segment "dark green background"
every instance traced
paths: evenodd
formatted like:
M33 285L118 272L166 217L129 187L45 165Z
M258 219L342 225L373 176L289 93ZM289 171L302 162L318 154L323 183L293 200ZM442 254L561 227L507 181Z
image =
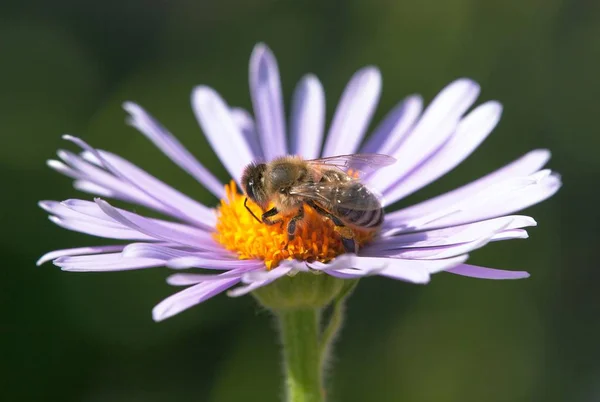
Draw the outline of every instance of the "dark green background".
M552 199L527 211L539 221L528 240L496 243L472 254L471 263L532 272L532 278L523 281L493 282L440 274L427 287L374 278L363 281L349 304L348 320L336 349L331 401L600 401L600 351L598 239L599 190L600 2L594 1L522 0L367 1L144 1L26 1L0 2L0 101L1 243L3 264L0 280L0 399L4 401L169 401L279 401L282 394L277 340L270 315L260 311L250 297L232 300L223 295L160 324L151 321L151 307L175 290L164 284L168 269L106 274L63 273L50 264L35 268L35 259L48 250L103 242L53 226L36 204L38 199L90 198L72 189L70 181L47 168L44 163L60 147L74 148L59 138L62 133L77 134L96 146L115 151L200 200L213 205L217 201L174 166L135 130L124 125L123 100L137 101L160 120L225 181L228 177L199 131L188 101L193 85L213 85L231 104L249 107L247 62L254 43L266 41L278 57L285 97L289 99L296 81L306 72L317 73L326 89L328 117L352 72L370 63L382 69L383 91L376 121L402 97L418 91L429 101L445 84L463 75L482 83L482 100L497 99L505 105L503 119L493 134L471 158L441 181L402 202L402 206L475 179L534 148L547 146L554 153L550 166L563 174L564 188Z

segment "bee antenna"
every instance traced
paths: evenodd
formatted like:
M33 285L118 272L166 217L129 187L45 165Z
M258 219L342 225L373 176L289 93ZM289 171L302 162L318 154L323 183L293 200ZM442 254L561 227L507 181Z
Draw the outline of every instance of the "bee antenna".
M248 198L246 197L244 202L244 206L256 220L260 223L262 223L262 222L249 207L247 204Z

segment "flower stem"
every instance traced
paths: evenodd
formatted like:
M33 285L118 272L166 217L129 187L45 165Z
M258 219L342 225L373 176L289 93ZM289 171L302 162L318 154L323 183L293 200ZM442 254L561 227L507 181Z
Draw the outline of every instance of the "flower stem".
M279 311L278 315L284 352L284 366L286 378L287 402L324 402L324 393L322 381L320 344L319 339L319 329L320 309L311 309L298 309Z

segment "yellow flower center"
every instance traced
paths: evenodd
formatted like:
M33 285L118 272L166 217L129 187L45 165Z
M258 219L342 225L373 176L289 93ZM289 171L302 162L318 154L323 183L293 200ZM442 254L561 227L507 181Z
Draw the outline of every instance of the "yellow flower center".
M217 210L218 216L214 238L228 250L236 252L240 259L263 259L268 270L275 267L283 260L293 260L329 262L337 256L345 252L340 237L341 229L306 205L304 218L297 223L295 238L289 242L286 228L291 216L276 216L284 220L282 224L267 225L257 221L246 209L244 205L245 196L238 192L234 181L225 186L226 198L222 200ZM363 245L373 237L374 233L370 231L352 230L359 246ZM260 208L249 201L248 205L259 218L262 213Z

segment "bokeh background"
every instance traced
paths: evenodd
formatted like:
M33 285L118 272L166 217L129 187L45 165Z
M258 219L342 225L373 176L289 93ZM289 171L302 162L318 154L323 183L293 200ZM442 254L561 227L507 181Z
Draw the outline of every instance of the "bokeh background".
M35 204L40 199L90 198L72 189L70 181L44 166L58 148L75 149L59 138L64 132L79 135L95 146L115 151L205 203L217 201L171 163L137 132L124 124L123 100L137 101L161 121L224 181L228 178L201 134L188 101L193 86L205 83L217 89L231 104L250 108L246 67L254 43L265 41L277 55L286 99L303 73L316 72L325 86L330 116L347 80L355 70L370 63L379 66L383 75L383 93L375 121L407 94L422 93L427 101L452 79L466 75L482 83L481 100L497 99L505 105L502 122L479 150L451 174L401 203L405 205L468 182L539 146L553 150L550 166L563 174L564 187L553 199L526 211L539 221L529 240L496 243L472 254L474 264L532 272L530 280L493 282L440 274L426 287L375 278L362 281L349 303L349 316L335 354L331 401L391 401L600 401L600 312L598 250L600 147L598 128L600 82L600 3L595 1L526 0L364 1L157 1L4 0L0 4L0 113L1 235L0 306L0 399L4 401L164 402L195 401L279 401L282 394L278 344L271 317L256 306L251 297L233 300L222 296L159 324L151 321L151 307L174 290L164 283L168 269L106 274L63 273L50 264L35 268L35 259L48 250L102 242L55 227Z

